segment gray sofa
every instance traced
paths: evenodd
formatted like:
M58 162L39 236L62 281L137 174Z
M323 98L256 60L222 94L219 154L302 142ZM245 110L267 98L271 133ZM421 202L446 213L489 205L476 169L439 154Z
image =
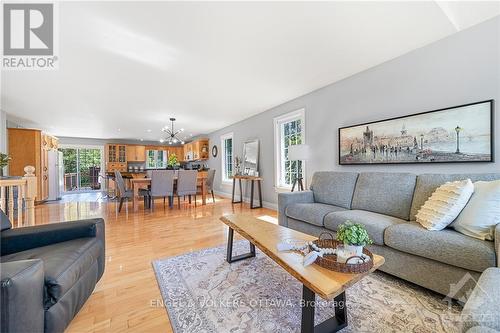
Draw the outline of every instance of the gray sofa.
M500 333L500 268L489 268L484 271L479 280L476 287L468 299L462 311L462 318L464 325L463 332L472 333Z
M94 219L60 223L13 229L4 213L0 210L0 217L2 226L0 235L1 247L1 332L63 332L91 294L104 271L105 261L104 219Z
M382 173L316 172L313 177L310 191L286 193L280 193L278 197L278 216L280 225L317 236L324 231L328 231L335 235L338 226L348 220L364 224L374 243L370 248L372 252L385 256L386 262L379 270L459 300L469 291L473 289L481 273L489 267L498 266L498 256L500 245L500 224L495 228L495 242L478 240L464 235L449 228L441 231L428 231L415 221L415 214L435 189L445 182L469 178L473 181L500 179L500 173L484 174L426 174L418 175L407 173Z

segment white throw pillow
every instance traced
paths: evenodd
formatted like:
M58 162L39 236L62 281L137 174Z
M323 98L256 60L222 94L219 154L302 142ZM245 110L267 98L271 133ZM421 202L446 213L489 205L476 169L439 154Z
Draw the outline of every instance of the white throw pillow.
M455 220L467 203L474 191L474 185L470 179L460 181L448 182L437 188L416 214L416 221L429 230L441 230L445 228Z
M496 225L500 223L500 180L494 181L479 181L474 183L474 193L469 202L452 225L455 230L466 235L483 240L494 240L494 229Z

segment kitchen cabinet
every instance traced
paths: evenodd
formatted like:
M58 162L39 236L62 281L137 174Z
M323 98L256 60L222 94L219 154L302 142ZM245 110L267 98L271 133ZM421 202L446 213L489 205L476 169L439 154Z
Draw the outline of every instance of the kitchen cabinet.
M50 135L43 133L39 130L35 129L8 128L9 155L12 159L9 164L9 174L12 176L25 176L24 167L30 165L35 167L35 175L37 178L37 190L36 201L41 202L48 199L49 189L48 151L58 148L58 139Z
M126 145L112 144L107 144L105 151L106 171L111 172L118 171L123 172L127 170L126 159L127 156L126 151Z
M127 162L144 162L146 159L146 148L145 146L135 145L127 145L126 148L126 154Z
M196 161L205 160L209 158L208 150L209 150L209 139L199 139L192 142L188 143L184 145L184 161Z
M183 150L184 156L183 160L186 161L191 161L192 159L192 143L187 143L183 146L184 148Z

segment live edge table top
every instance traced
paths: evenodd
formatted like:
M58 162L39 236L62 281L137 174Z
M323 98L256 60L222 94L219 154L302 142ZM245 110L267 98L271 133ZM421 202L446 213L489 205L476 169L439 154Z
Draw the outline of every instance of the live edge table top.
M382 256L373 254L374 262L374 266L369 272L356 274L344 273L337 272L323 268L316 264L313 264L306 267L303 266L303 255L296 251L285 251L281 252L277 250L277 244L287 239L294 239L307 241L311 241L317 239L316 237L291 229L261 220L249 215L239 214L222 216L220 220L260 249L264 253L304 285L321 297L325 299L330 300L343 292L350 286L354 284L383 264L385 260Z

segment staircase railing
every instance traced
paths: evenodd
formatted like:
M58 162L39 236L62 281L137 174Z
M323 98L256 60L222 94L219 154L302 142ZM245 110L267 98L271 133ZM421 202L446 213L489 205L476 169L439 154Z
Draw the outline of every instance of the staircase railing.
M26 225L35 225L35 217L34 206L37 189L37 178L34 174L35 168L31 166L28 166L23 169L27 173L23 176L25 177L0 179L0 209L7 214L14 228ZM17 212L17 217L15 220L15 212ZM15 208L17 202L17 210Z

